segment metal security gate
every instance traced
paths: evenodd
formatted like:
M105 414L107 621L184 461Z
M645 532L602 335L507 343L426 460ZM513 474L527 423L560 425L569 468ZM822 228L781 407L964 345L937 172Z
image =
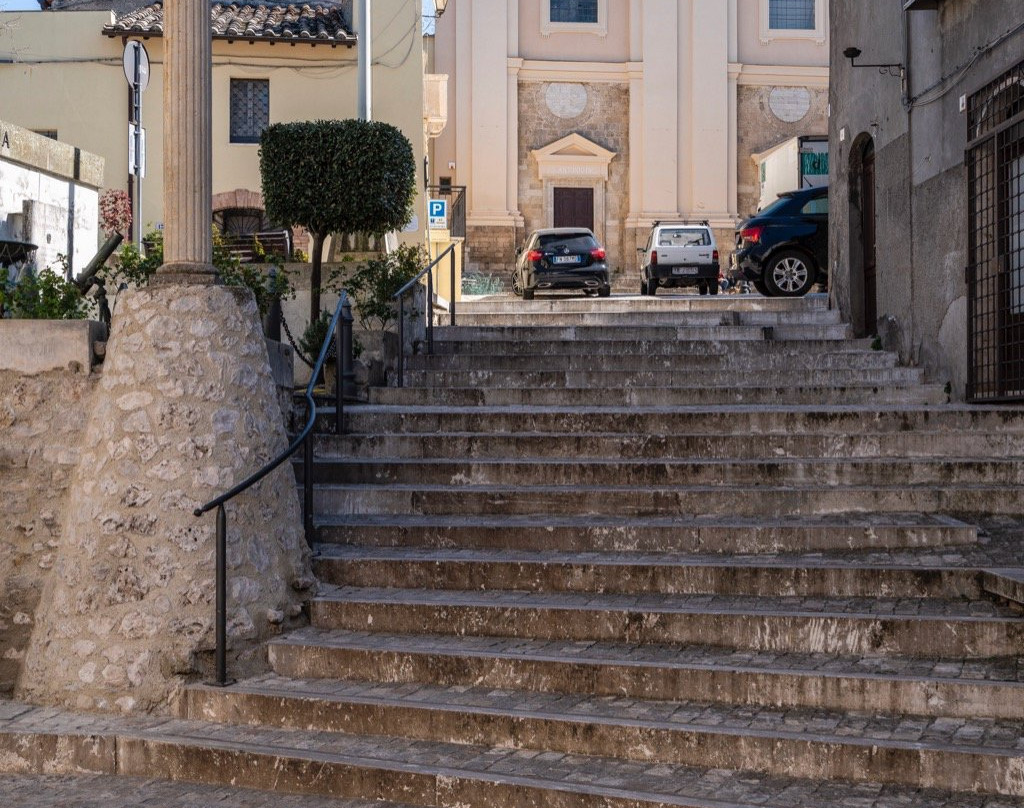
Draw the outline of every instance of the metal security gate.
M968 109L969 132L967 153L969 234L967 278L968 292L968 399L975 402L1024 401L1024 61L970 97Z

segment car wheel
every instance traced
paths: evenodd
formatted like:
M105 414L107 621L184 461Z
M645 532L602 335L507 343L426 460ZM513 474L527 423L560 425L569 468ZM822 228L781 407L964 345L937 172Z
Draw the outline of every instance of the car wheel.
M802 253L792 250L786 250L774 256L766 268L764 275L764 282L770 295L774 296L795 297L803 296L813 287L815 280L815 271L809 259Z
M764 296L771 296L769 291L763 280L753 280L752 284L757 292Z
M698 284L699 294L703 296L708 294L708 284L702 282Z
M709 282L708 287L710 295L717 295L720 290L719 284L716 282Z
M518 272L512 272L511 287L514 294L520 297L524 296L520 277Z
M534 299L534 294L535 290L531 289L523 289L522 295L523 299L528 301Z
M605 285L599 288L598 292L598 296L602 298L606 298L610 296L611 292L610 286Z

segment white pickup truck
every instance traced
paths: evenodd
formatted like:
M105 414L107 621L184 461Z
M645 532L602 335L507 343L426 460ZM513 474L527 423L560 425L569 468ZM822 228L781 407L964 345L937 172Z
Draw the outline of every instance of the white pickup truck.
M720 266L719 253L712 230L707 221L657 221L654 225L645 247L640 248L641 295L655 295L659 287L666 288L697 286L701 294L717 294L719 290L719 278Z

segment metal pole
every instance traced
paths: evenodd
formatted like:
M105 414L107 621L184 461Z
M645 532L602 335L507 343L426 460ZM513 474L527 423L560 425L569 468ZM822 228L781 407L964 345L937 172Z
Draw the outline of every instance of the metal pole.
M433 299L434 295L433 290L433 267L427 273L428 280L427 291L427 297L425 309L427 337L427 354L433 355Z
M343 349L342 328L339 324L334 333L335 349L334 363L335 367L335 420L334 431L336 435L341 434L342 428L343 400Z
M370 0L359 0L359 24L357 50L358 72L358 116L360 120L372 121L372 88L371 5Z
M343 381L342 390L342 396L356 397L353 346L353 338L352 333L354 320L349 302L347 298L342 307L341 321L342 349L342 377ZM343 418L340 422L340 431L344 431L345 426Z
M264 333L267 338L281 342L281 321L282 313L280 295L275 292L271 299L264 322ZM275 288L277 274L276 267L271 267L269 274L271 288Z
M135 157L133 171L135 180L134 195L134 221L136 225L137 245L140 256L143 250L142 195L142 154L141 87L141 44L136 42L133 50L134 56L133 113L135 128L133 133L135 145Z
M313 505L313 435L309 434L304 444L303 473L304 504L303 509L304 529L307 542L312 548L314 538Z
M403 387L404 381L404 351L405 343L404 336L405 332L404 309L404 297L399 297L399 304L398 327L399 342L398 363L398 372L397 387Z
M226 621L227 617L226 600L226 570L227 566L226 551L226 513L224 505L220 505L217 510L216 535L216 573L215 590L216 679L215 684L220 687L224 687L230 684L227 678L226 665Z
M456 259L454 246L452 246L450 256L450 325L456 326Z

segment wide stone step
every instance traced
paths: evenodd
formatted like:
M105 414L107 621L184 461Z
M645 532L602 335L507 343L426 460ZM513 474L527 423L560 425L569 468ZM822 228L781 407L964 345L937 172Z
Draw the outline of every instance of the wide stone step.
M372 627L375 631L412 634L442 631L449 634L558 640L711 645L761 651L930 657L983 658L1018 654L1024 637L1024 617L1012 609L987 600L908 598L826 598L684 595L616 595L604 594L402 590L386 588L336 587L311 601L311 620L315 627L355 631Z
M841 556L782 559L775 556L714 557L677 554L573 553L548 551L399 548L381 548L339 545L319 545L315 565L316 576L324 583L354 587L453 590L511 590L531 592L588 592L614 594L682 594L786 596L793 597L982 598L982 571L952 566L893 567L848 560Z
M631 340L726 341L816 340L844 341L853 335L847 324L741 325L709 325L703 326L669 325L649 325L642 322L634 322L627 324L605 325L579 325L435 326L434 340L493 341L511 344L528 341L564 342L573 341L622 340L626 332Z
M603 370L497 370L481 367L467 370L410 370L405 373L404 382L407 387L473 388L546 388L565 389L562 400L574 396L577 389L628 388L724 388L742 393L749 389L764 389L826 387L851 388L901 387L922 383L924 376L923 370L915 368L827 369L758 369L754 368L694 369L679 367L668 370Z
M871 405L875 407L943 404L949 398L943 386L936 384L915 384L903 387L862 385L839 386L790 386L742 387L732 386L646 387L500 388L463 387L457 388L370 388L370 403L407 406L426 405L475 406L551 406L630 407L718 406L734 404L756 404L764 406L802 404Z
M941 656L930 659L793 652L783 653L704 646L526 639L428 633L418 635L305 628L273 641L267 646L271 665L278 675L301 678L321 678L402 684L515 689L560 694L699 701L749 707L806 708L939 717L1024 720L1024 666L1020 657L962 660Z
M806 515L821 516L856 513L880 514L913 512L975 515L1021 515L1017 486L961 484L831 486L810 484L781 486L764 485L752 492L750 485L704 485L638 488L602 486L544 486L408 485L395 483L384 485L319 485L314 492L314 511L322 516L346 514L503 515L658 516L681 517L713 516L754 517L774 519Z
M350 799L373 799L431 808L513 808L532 805L555 805L565 808L635 808L639 806L684 806L695 808L818 808L822 805L863 804L866 799L879 808L954 808L984 804L964 793L927 788L927 772L919 785L849 783L550 752L388 737L237 726L185 720L140 721L101 719L40 709L0 725L0 749L5 766L23 771L75 772L111 770L119 774L207 783L229 783L233 786ZM1024 799L1006 795L991 807L1022 808Z
M540 516L468 516L460 513L430 516L408 514L378 515L359 514L317 517L317 540L322 544L349 544L365 546L431 548L476 548L500 550L556 550L575 553L615 552L696 553L767 553L861 549L949 548L976 544L978 528L952 519L912 514L854 517L843 514L830 518L783 520L760 517L743 520L731 515L717 519L576 517L564 515Z
M574 406L564 403L538 407L506 406L360 405L345 408L348 428L357 433L423 433L434 432L515 433L559 433L660 435L706 433L737 435L754 441L763 435L830 434L841 436L874 433L890 434L919 432L936 437L948 433L980 432L1010 435L1024 433L1024 408L965 407L961 405L892 407L836 405L832 406L752 405L729 405L710 412L704 407L592 407Z
M1018 486L1024 483L1024 463L1021 458L996 459L938 458L867 458L693 459L611 459L519 458L508 457L499 459L397 458L321 460L315 464L314 477L318 484L384 483L465 486L495 485L500 486L651 486L698 485L749 486L800 484L843 486L898 484L914 486L933 484L947 486L956 484Z
M610 310L527 312L501 311L464 313L457 310L457 325L463 327L506 326L510 327L565 326L618 326L627 328L635 326L669 325L684 327L708 327L796 325L832 325L841 323L841 316L838 310L785 311L730 311L726 312L704 311L647 311L638 316L637 312L625 309L617 311ZM447 323L451 321L442 315L441 321Z
M985 458L1024 457L1024 434L972 431L871 433L845 434L830 433L777 435L721 434L717 417L698 434L535 432L532 428L525 432L454 432L323 435L316 436L316 457L327 460L346 458L456 458L499 459L509 457L549 457L643 459L696 459L865 458L931 458L943 456Z
M454 353L416 354L405 358L405 365L408 370L465 371L484 369L492 371L528 371L532 370L593 372L598 371L669 371L682 369L708 371L761 371L771 369L795 371L802 370L871 370L896 368L896 354L875 351L814 353L801 349L791 351L779 351L757 355L747 352L735 352L645 353L588 354L584 353L532 354L460 354Z
M384 734L422 740L613 757L628 760L743 770L776 775L922 785L954 790L1020 795L1024 784L1015 772L1024 761L1024 722L1003 720L904 717L805 709L739 707L695 702L637 700L629 697L576 697L491 688L295 680L270 675L230 688L192 687L187 694L187 717L195 720L352 734Z
M833 354L847 354L858 355L868 352L882 356L891 355L871 350L872 340L812 340L808 339L787 341L776 338L765 342L763 331L756 339L738 340L734 338L721 339L706 335L701 339L680 340L677 336L668 332L660 339L643 339L630 336L631 332L627 329L603 339L562 341L536 340L508 343L493 339L480 340L459 338L456 332L442 339L438 330L435 334L433 349L434 355L489 356L517 356L528 357L553 355L612 356L626 356L640 358L649 356L696 357L704 356L765 357L800 354L810 356Z
M774 298L757 295L711 297L663 291L657 297L643 297L633 293L625 295L613 294L610 298L598 299L580 296L544 296L528 302L511 295L464 301L458 304L459 315L471 316L478 313L511 312L525 313L614 311L633 312L640 316L653 311L694 312L709 311L720 313L781 312L795 313L828 310L828 299L826 294L811 294L798 298Z

